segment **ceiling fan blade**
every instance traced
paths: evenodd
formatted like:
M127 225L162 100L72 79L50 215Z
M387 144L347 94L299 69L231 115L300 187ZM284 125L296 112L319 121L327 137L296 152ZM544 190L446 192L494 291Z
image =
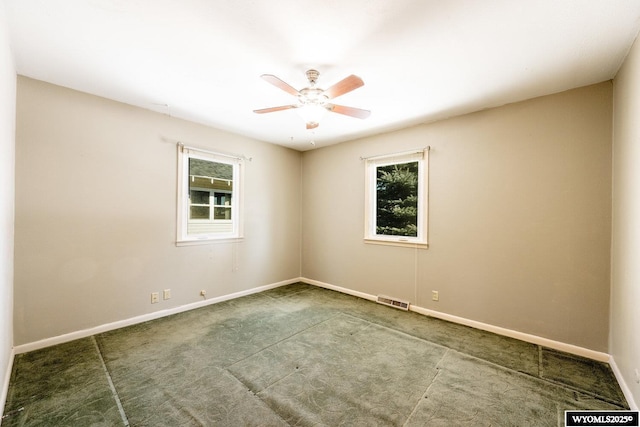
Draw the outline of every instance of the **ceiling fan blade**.
M361 119L365 119L369 117L371 113L369 110L367 110L339 105L331 104L327 104L326 107L329 111Z
M286 106L271 107L262 109L254 110L254 113L256 113L260 114L273 112L285 110L294 108L298 108L298 105L284 105Z
M314 129L318 127L319 125L319 123L315 122L310 122L306 123L306 128L307 130L312 129Z
M300 94L299 91L277 77L273 75L268 74L264 74L260 77L269 83L294 96L298 96Z
M327 96L330 99L335 98L349 92L354 90L364 85L364 83L360 77L354 75L350 75L332 86L325 90L323 94Z

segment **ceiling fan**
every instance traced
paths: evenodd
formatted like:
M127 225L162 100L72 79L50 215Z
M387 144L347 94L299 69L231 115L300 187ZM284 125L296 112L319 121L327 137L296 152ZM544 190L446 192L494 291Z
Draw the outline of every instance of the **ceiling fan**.
M334 104L329 101L365 85L360 77L353 75L347 77L325 90L315 87L319 73L317 70L311 69L305 72L309 82L309 86L298 91L290 85L272 74L263 74L261 78L271 84L296 97L298 102L294 104L254 110L254 112L260 114L292 109L297 109L300 114L305 121L307 129L313 129L319 127L319 122L323 114L328 111L362 119L368 118L371 112L367 110Z

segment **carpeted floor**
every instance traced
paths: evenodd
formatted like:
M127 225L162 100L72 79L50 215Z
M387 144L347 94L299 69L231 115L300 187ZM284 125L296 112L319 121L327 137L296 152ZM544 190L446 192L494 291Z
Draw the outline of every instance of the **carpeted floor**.
M441 426L562 426L565 409L629 409L608 365L504 337L385 306L305 284L296 284L16 356L1 426L289 426Z

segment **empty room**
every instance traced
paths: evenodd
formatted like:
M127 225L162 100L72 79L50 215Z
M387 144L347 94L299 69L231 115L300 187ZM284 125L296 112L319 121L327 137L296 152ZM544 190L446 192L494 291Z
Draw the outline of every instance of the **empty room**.
M609 420L609 425L637 425L640 400L640 87L640 3L636 0L494 0L229 1L225 0L0 0L0 402L2 426L353 426L555 426Z

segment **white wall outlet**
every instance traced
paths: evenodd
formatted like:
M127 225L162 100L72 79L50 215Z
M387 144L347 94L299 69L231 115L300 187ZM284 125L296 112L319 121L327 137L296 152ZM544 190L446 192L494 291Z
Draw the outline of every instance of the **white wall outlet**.
M163 299L166 300L170 299L171 297L171 290L169 289L164 289L163 292Z
M432 293L432 300L435 301L439 301L439 292L435 290L433 290Z
M200 294L202 297L206 297L206 290L202 290L201 289Z
M152 304L160 302L159 301L159 294L158 292L155 292L151 293L151 302Z
M635 371L636 383L640 384L640 372L638 368L636 368Z

